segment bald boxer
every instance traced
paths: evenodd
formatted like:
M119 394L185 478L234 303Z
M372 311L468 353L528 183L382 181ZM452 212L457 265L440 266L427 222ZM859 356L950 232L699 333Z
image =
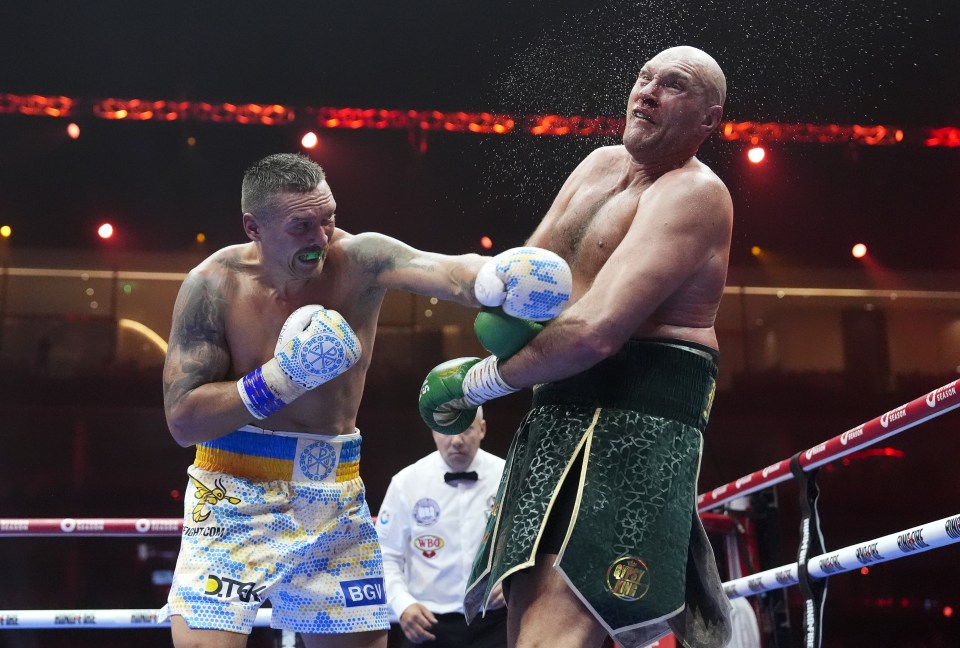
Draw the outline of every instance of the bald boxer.
M674 47L661 52L644 64L628 98L622 145L596 149L573 171L527 244L553 250L568 262L573 272L572 304L512 356L450 360L428 376L419 403L425 421L453 420L452 410L469 410L492 398L535 385L533 406L512 443L497 506L476 562L466 598L467 615L478 614L497 585L505 581L511 646L598 647L610 636L625 648L644 646L672 630L684 647L725 646L729 636L729 605L723 594L712 553L694 508L703 434L712 404L719 353L714 321L725 283L732 228L732 202L725 184L695 156L702 142L720 125L726 93L725 76L714 59L694 47Z

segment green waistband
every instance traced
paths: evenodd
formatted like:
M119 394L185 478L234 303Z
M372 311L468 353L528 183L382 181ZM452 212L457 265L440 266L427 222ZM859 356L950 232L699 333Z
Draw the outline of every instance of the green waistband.
M692 343L678 340L630 340L618 353L581 373L563 380L538 386L534 391L533 406L559 405L629 409L680 421L701 430L705 428L712 403L716 380L718 355L715 350Z

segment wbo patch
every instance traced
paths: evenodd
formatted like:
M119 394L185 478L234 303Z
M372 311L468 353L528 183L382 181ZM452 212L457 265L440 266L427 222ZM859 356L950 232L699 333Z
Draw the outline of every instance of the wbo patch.
M633 556L625 556L616 560L609 566L606 576L606 588L616 597L629 602L638 600L648 593L651 583L651 577L649 569L643 561Z
M421 526L429 526L434 524L439 520L440 510L439 504L434 500L430 498L422 498L415 503L413 507L413 515L417 524Z
M418 551L420 551L425 558L430 559L436 556L437 552L445 546L445 542L443 538L439 536L430 534L423 534L412 539L412 546Z

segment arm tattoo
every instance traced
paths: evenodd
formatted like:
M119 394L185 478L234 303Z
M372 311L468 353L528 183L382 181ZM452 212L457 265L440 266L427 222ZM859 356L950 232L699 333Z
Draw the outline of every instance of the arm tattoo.
M227 300L222 285L200 278L188 276L178 298L173 317L174 321L168 353L168 368L165 374L164 388L168 406L177 404L193 389L201 385L222 379L230 363L223 326Z

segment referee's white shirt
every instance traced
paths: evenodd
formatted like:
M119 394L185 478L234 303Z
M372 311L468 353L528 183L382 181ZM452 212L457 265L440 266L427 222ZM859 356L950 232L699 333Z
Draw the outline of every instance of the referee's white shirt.
M443 474L453 471L436 451L400 471L392 479L377 517L376 526L382 548L388 604L396 621L409 605L418 602L435 614L463 612L463 599L476 551L481 541L488 517L495 503L496 494L505 463L503 459L479 449L466 472L477 471L477 482L461 480L446 484Z

